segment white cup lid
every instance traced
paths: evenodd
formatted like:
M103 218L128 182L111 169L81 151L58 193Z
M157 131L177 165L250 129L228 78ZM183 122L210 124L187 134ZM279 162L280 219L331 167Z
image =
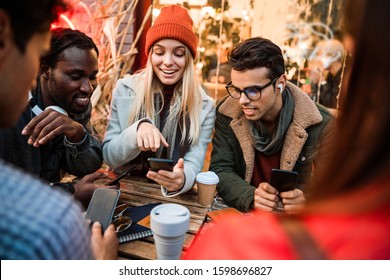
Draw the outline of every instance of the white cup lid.
M188 231L190 218L190 214L189 210L185 207L181 205L177 204L163 204L153 208L151 211L151 228L153 232L161 236L174 237L184 234Z
M196 181L200 183L207 184L216 184L219 182L219 178L215 173L211 171L206 171L208 172L203 172L199 173L196 177Z

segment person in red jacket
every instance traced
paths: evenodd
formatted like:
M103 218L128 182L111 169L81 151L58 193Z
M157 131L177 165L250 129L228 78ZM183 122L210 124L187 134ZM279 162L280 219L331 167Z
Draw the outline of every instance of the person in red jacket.
M390 259L390 133L390 93L388 88L390 57L388 53L390 46L390 34L387 29L390 23L390 3L385 0L370 1L368 0L348 1L345 17L345 44L353 59L351 71L346 75L347 84L343 90L343 101L340 105L341 111L338 118L338 136L330 152L330 159L326 168L317 174L317 178L312 182L310 195L306 205L299 214L287 216L257 212L236 218L229 219L208 227L198 235L185 256L188 259ZM380 34L380 44L376 42Z

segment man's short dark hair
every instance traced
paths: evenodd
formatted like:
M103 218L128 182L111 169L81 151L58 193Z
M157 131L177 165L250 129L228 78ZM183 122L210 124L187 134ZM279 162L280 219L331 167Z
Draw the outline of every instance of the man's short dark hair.
M261 37L254 37L246 40L236 45L229 54L229 58L230 64L234 70L241 71L246 70L250 70L261 67L265 67L269 69L268 75L270 79L274 79L284 74L285 70L283 55L281 49L275 44L269 40Z
M29 41L34 34L48 31L51 23L57 19L60 13L66 9L66 5L63 0L0 0L0 9L5 11L10 17L12 31L15 42L20 51L24 53L27 42Z
M62 59L63 51L71 47L76 47L82 49L88 50L92 49L95 50L97 55L100 55L97 47L93 40L84 33L80 31L67 28L57 28L52 30L51 48L50 52L41 59L41 66L40 73L44 73L46 71L51 68L55 68L58 61Z

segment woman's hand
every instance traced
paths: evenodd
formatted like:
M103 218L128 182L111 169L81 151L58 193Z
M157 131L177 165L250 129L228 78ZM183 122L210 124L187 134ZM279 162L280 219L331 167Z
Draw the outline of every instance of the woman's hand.
M160 147L161 143L164 147L168 147L169 145L166 141L164 137L161 133L158 128L157 128L152 124L148 122L141 122L138 127L137 134L137 142L138 148L142 151L147 151L151 150L152 152L156 152Z
M170 192L176 191L182 188L184 184L185 180L184 169L184 161L181 157L175 166L174 165L173 171L161 170L157 172L151 171L151 170L147 173L146 177L154 181L159 184L165 188Z

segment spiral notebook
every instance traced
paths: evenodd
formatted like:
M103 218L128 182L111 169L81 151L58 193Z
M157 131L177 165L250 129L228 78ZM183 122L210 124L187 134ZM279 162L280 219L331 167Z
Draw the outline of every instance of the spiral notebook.
M132 224L129 228L124 231L117 234L119 243L123 243L151 236L153 233L150 227L150 211L156 206L161 204L161 202L157 203L148 204L140 206L132 207L128 207L123 214L125 216L129 216L132 220Z

